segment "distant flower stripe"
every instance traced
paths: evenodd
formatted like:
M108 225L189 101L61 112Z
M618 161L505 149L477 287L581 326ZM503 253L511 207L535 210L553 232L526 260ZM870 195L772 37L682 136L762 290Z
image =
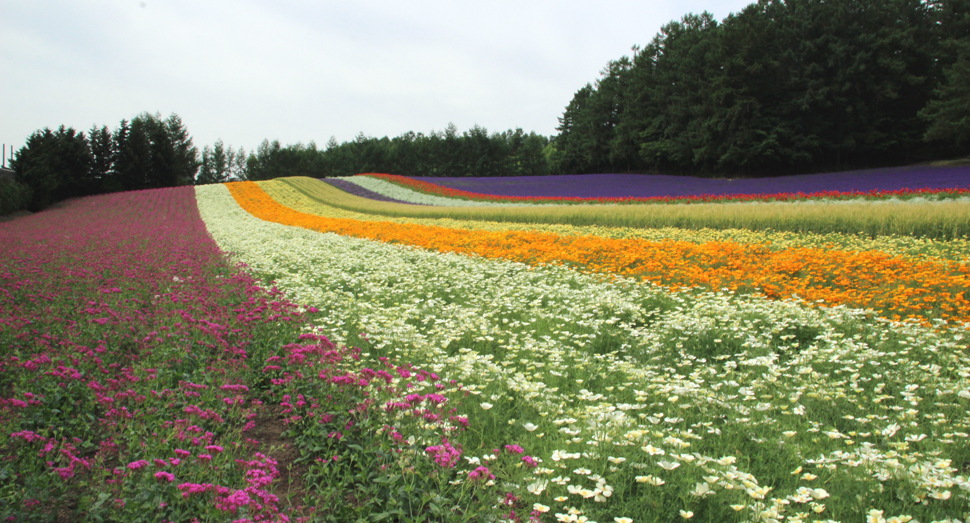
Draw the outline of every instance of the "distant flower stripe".
M372 200L406 204L412 203L387 196L360 186L349 181L341 179L329 178L325 178L320 181L351 194Z
M637 197L741 194L762 193L766 194L826 191L849 191L892 190L921 187L939 189L951 189L970 185L970 165L952 165L946 166L917 165L900 167L756 178L738 178L728 179L678 175L601 173L534 176L470 177L431 177L413 176L414 179L472 192L496 195L513 196Z
M911 197L941 195L956 196L970 195L970 187L950 188L929 188L886 190L852 191L828 190L808 192L753 193L743 194L700 194L683 196L621 197L534 196L508 196L470 192L412 178L398 175L378 173L364 173L356 176L367 176L384 180L420 192L444 197L477 201L520 203L708 203L767 201L793 201L813 199L885 198L898 197Z
M435 250L511 260L535 265L562 264L585 271L621 275L676 288L700 286L713 289L752 290L777 299L797 297L812 302L874 309L892 319L936 317L970 322L970 302L964 291L970 286L970 268L967 264L936 261L912 261L875 251L851 252L802 247L773 251L764 245L727 242L694 243L674 240L653 241L564 235L525 231L460 230L422 225L327 218L295 211L278 203L253 182L226 183L235 200L251 214L263 220L325 232Z

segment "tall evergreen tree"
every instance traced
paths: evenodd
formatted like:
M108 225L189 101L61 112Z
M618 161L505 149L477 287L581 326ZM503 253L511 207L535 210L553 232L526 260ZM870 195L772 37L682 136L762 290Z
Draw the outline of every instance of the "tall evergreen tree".
M970 87L970 44L965 53L956 63L945 69L945 80L934 92L934 97L920 113L923 118L930 122L924 136L927 141L940 141L953 145L962 155L970 155Z
M89 133L89 139L92 156L91 171L91 177L94 181L96 188L95 193L112 192L112 172L114 152L113 147L112 135L107 126L98 127L93 125Z
M48 128L34 132L27 140L26 144L17 153L11 164L16 173L17 181L30 187L32 198L27 210L38 211L67 198L93 194L93 182L91 175L92 156L88 141L83 132L79 133L73 129L60 126L56 132Z
M135 118L129 123L123 119L114 134L115 150L114 175L123 191L140 190L148 187L148 173L151 168L151 144L144 120Z
M190 185L195 178L198 167L198 149L193 145L193 141L181 119L177 114L173 113L164 121L165 130L172 148L171 179L174 185Z

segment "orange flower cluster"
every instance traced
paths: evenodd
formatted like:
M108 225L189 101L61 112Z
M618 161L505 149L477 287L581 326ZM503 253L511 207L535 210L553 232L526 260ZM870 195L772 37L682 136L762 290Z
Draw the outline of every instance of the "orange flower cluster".
M511 260L531 264L564 264L584 271L613 274L654 282L674 289L697 286L718 290L758 291L771 298L778 299L798 296L806 301L873 309L894 320L909 317L970 321L970 302L965 291L970 287L970 265L930 261L917 262L875 251L857 252L801 248L773 251L762 245L721 242L698 244L680 241L655 241L567 236L539 232L458 230L423 225L327 218L298 212L278 203L252 182L226 183L235 199L246 211L263 220L320 231L435 250Z

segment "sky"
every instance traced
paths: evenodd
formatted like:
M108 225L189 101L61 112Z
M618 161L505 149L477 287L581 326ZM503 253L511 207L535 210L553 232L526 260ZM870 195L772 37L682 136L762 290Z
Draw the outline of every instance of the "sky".
M462 132L478 124L492 133L516 128L554 136L558 119L576 91L597 78L608 62L630 54L632 45L645 46L665 24L688 13L711 12L719 21L749 4L750 0L557 1L549 0L425 1L173 0L0 0L0 141L19 150L33 131L63 125L85 131L96 125L115 129L120 121L143 113L178 114L199 149L220 139L228 146L255 149L265 138L285 144L314 142L322 148L332 135L339 142L352 140L359 134L376 137L442 130L451 122Z

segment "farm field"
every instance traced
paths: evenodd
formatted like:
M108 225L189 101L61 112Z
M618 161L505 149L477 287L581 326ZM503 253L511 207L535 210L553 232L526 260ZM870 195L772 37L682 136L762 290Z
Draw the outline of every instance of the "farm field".
M12 255L0 261L0 342L13 349L2 358L0 516L17 520L56 520L82 513L119 521L225 520L614 522L725 521L955 522L970 519L970 400L969 203L958 194L904 200L593 205L445 206L447 201L404 203L385 184L367 187L381 202L311 179L295 178L91 197L0 225L0 245ZM655 214L679 217L654 228Z
M424 194L380 179L366 182L370 192L386 191L381 195L396 200L424 204L417 205L372 199L349 193L322 181L303 177L280 179L306 195L332 207L379 216L417 218L443 218L510 223L545 224L653 229L668 227L684 229L737 229L787 231L801 233L818 233L863 234L872 237L899 235L921 238L944 239L963 238L970 234L970 210L959 189L944 190L902 201L853 197L846 200L822 198L791 201L766 200L760 197L729 202L693 202L689 200L647 205L552 202L536 205L524 201L512 207L482 200L470 206L468 200ZM358 176L353 179L369 180L374 177Z

